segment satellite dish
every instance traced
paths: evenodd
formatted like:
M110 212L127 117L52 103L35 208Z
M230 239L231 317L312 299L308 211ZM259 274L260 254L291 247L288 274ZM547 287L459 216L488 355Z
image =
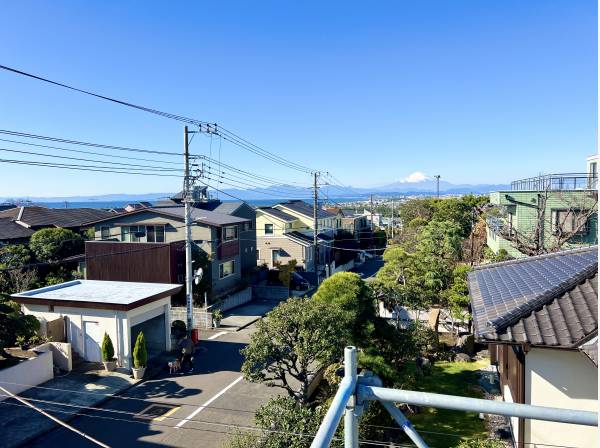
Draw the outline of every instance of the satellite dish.
M198 268L195 273L194 276L194 282L197 286L199 284L203 276L203 270L202 268Z

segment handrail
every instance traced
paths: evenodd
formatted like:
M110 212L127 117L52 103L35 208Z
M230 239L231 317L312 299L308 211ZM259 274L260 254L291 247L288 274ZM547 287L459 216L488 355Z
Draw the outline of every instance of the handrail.
M590 426L598 426L598 412L564 409L481 399L458 396L384 388L382 387L365 386L358 384L358 391L359 399L410 404L421 406L500 415L566 423Z

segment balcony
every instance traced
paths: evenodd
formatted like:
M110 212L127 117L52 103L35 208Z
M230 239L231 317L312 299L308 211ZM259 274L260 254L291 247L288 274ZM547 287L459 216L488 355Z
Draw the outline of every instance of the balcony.
M531 191L562 190L588 190L597 188L597 174L583 173L564 173L562 174L553 174L543 175L515 181L511 182L511 191Z

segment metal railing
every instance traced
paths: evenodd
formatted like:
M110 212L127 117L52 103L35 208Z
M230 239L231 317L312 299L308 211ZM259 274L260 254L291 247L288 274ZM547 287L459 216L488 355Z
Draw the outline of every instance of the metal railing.
M333 439L343 414L344 416L344 448L358 448L359 444L358 435L359 417L371 401L379 401L418 448L428 448L428 446L395 403L403 403L420 406L499 415L590 426L598 426L598 416L596 412L555 408L463 397L458 396L384 388L379 378L367 372L357 375L356 347L346 347L344 355L344 375L337 392L311 444L311 448L327 448Z
M561 174L554 174L542 175L511 182L511 190L516 191L535 191L558 190L576 190L597 189L597 174L587 173L563 173Z

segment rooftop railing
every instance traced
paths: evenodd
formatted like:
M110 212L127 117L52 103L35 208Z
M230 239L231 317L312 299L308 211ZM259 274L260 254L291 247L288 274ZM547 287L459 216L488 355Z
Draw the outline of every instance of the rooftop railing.
M516 191L534 191L557 190L576 190L597 189L597 174L587 173L563 173L561 174L547 174L511 182L511 190Z

